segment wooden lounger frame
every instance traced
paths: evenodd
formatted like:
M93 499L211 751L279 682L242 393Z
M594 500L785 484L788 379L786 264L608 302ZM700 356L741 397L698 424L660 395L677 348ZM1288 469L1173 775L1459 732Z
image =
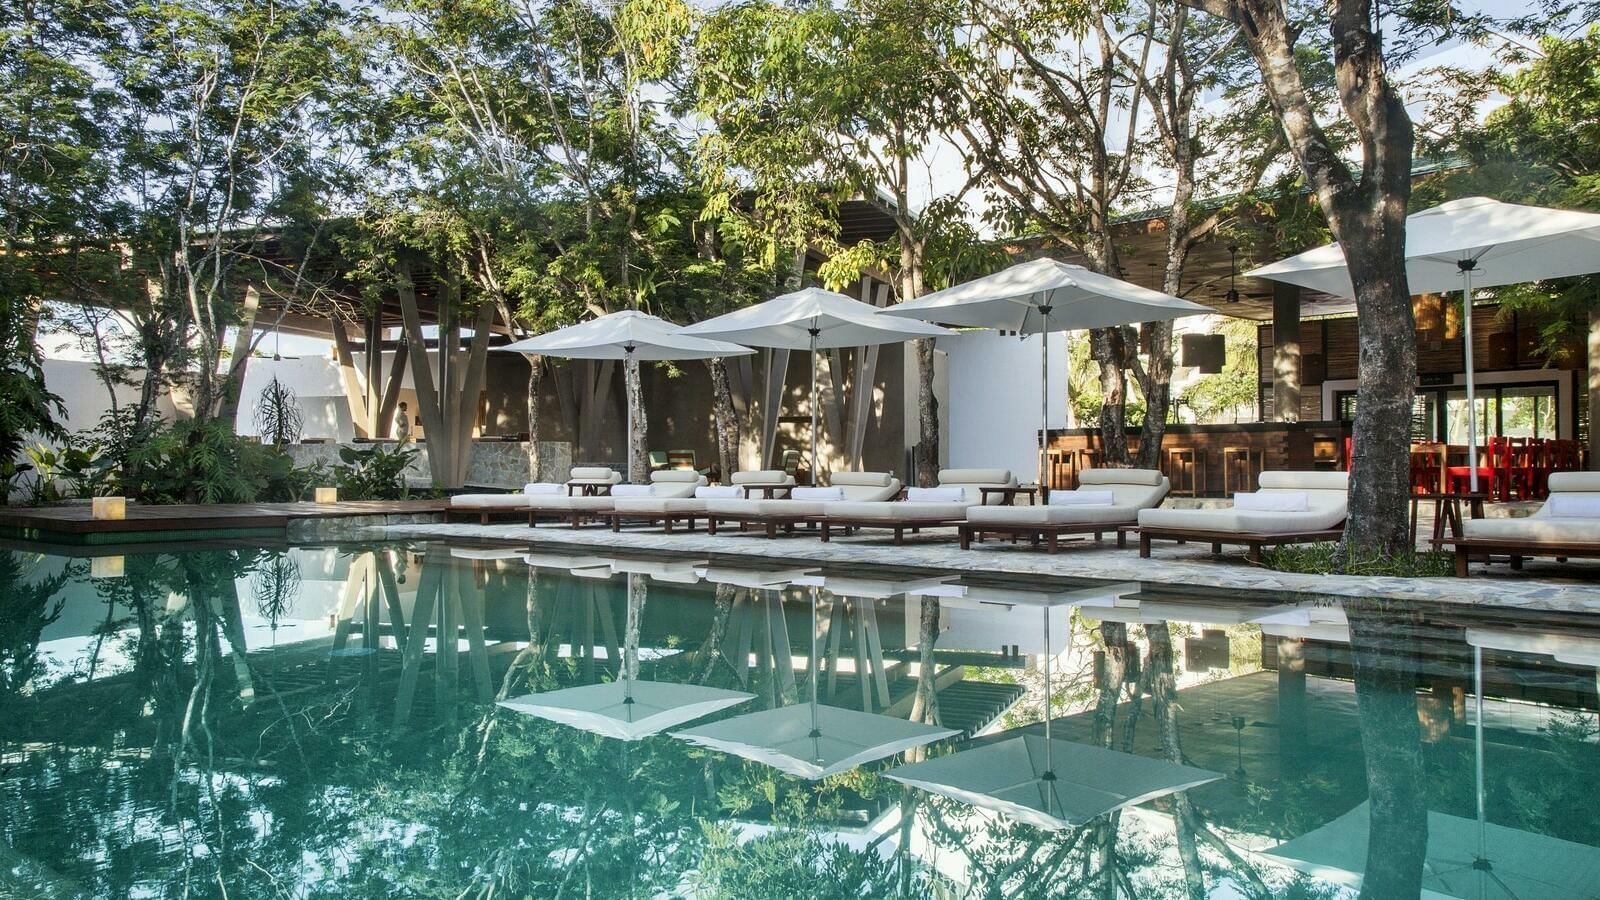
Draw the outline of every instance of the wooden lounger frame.
M657 514L647 513L610 511L599 518L608 520L612 531L620 532L623 521L641 522L647 525L661 524L665 533L673 533L675 522L687 522L686 530L690 532L695 531L697 520L706 519L709 514L699 511L689 512L685 511L667 512Z
M842 528L846 534L856 528L873 528L893 530L893 543L897 545L903 544L906 530L916 534L923 528L950 527L961 526L965 520L960 518L954 519L935 519L916 521L898 521L880 518L866 518L817 517L813 520L821 524L821 541L828 542L831 538L831 528Z
M775 539L780 526L785 532L792 532L797 524L812 522L814 518L808 515L721 515L707 513L697 517L705 517L707 524L707 534L717 535L719 526L723 522L737 523L741 532L753 525L760 526L768 539Z
M446 512L446 521L476 519L479 525L488 525L492 516L509 516L519 518L529 510L527 506L521 507L451 507Z
M1095 541L1101 541L1105 532L1116 532L1118 548L1126 547L1126 537L1122 530L1126 525L1119 523L1004 524L998 523L973 524L969 522L960 525L960 549L970 549L972 542L983 543L983 535L990 534L1029 538L1035 547L1043 540L1049 553L1057 553L1060 535L1092 534Z
M1474 556L1487 556L1493 554L1508 555L1511 569L1521 569L1524 558L1553 557L1559 562L1564 562L1569 558L1600 558L1600 544L1589 542L1520 541L1509 538L1479 538L1459 537L1442 539L1441 544L1454 544L1454 574L1458 577L1467 577L1469 573L1469 563Z
M1342 523L1336 528L1301 532L1265 533L1252 533L1205 529L1190 529L1165 526L1124 526L1119 531L1119 545L1124 544L1128 535L1137 535L1139 542L1139 554L1141 558L1149 558L1152 540L1163 540L1181 542L1211 543L1213 553L1220 553L1223 545L1241 545L1246 547L1248 559L1253 563L1260 563L1263 546L1280 546L1290 544L1336 541L1342 538L1344 527Z

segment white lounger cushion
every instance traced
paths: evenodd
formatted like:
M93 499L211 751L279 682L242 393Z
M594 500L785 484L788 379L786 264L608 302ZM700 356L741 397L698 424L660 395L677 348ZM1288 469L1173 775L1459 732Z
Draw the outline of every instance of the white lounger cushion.
M1549 510L1548 516L1555 518L1593 518L1600 519L1600 497L1583 496L1570 493L1557 493L1550 495L1544 507Z
M845 499L843 487L796 487L790 492L790 496L793 500L819 502L837 501Z
M962 487L938 487L934 488L908 488L905 501L916 503L937 502L946 503L958 503L967 499L965 491Z
M834 472L830 477L831 484L843 490L845 501L869 501L892 500L900 493L902 485L899 479L888 473L870 472Z
M757 470L732 473L731 484L737 486L764 486L768 485L785 486L791 486L795 484L794 478L781 470Z
M707 479L694 470L663 470L652 473L651 479L652 496L660 498L689 498L695 496L697 489L707 484Z
M717 486L701 486L696 488L693 496L700 500L741 498L745 495L741 488L731 485L719 485Z
M614 498L607 496L564 496L527 498L529 507L534 510L562 512L585 511L608 511L613 508Z
M837 502L809 501L789 499L742 498L738 499L711 499L706 501L707 513L723 518L801 517L821 515L825 506L830 506Z
M824 514L830 519L849 520L881 520L888 524L903 522L925 522L959 520L965 517L971 504L965 501L953 503L943 502L908 502L886 501L864 502L842 501L828 504Z
M946 469L939 472L937 481L940 487L959 487L965 489L967 499L974 504L981 502L982 493L979 489L983 487L1016 487L1018 482L1010 470L1000 469L966 468L968 469ZM1007 498L997 494L989 497L987 502L999 505Z
M539 495L558 495L566 493L566 489L564 485L548 482L538 482L536 483L528 483L524 486L523 493L530 496Z
M450 498L451 507L462 509L520 509L527 508L530 499L527 495L519 493L474 493L455 495Z
M655 496L653 485L618 484L611 488L611 496L615 498L629 497L634 498Z
M1600 542L1600 517L1584 517L1558 514L1564 506L1569 511L1581 510L1590 501L1600 501L1600 472L1558 472L1550 474L1548 482L1551 497L1529 517L1516 518L1465 519L1462 524L1464 535L1469 538L1521 541L1536 543Z
M706 510L706 501L694 498L662 497L620 497L615 499L613 508L616 513L639 515L657 515L687 513L697 513L704 514Z
M608 467L600 466L580 466L571 468L568 484L587 485L612 485L622 483L623 475Z
M1307 494L1302 491L1265 491L1253 493L1235 493L1233 502L1234 508L1238 510L1282 512L1308 512L1310 507Z
M1234 508L1208 509L1144 509L1139 512L1138 523L1142 527L1231 532L1245 534L1279 534L1333 529L1346 519L1348 475L1344 472L1294 472L1272 471L1260 475L1261 494L1276 491L1304 492L1309 508L1303 512L1241 510Z
M1073 491L1056 491L1051 493L1048 501L1049 505L1058 506L1114 506L1116 501L1115 492L1108 490L1086 490L1081 488Z

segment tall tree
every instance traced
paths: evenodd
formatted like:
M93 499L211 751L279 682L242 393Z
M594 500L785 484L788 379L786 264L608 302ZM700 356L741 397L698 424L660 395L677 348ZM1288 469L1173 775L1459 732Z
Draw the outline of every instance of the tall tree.
M891 251L895 292L901 301L921 296L927 285L927 225L922 220L917 169L938 128L935 97L946 88L944 72L926 63L929 46L947 39L948 24L923 0L859 0L839 6L795 8L765 1L712 12L698 30L694 108L716 128L700 144L714 190L724 195L721 208L734 210L733 197L753 192L753 215L746 217L776 257L781 249L798 255L815 246L828 255L840 250L835 212L842 201L853 199L872 205L894 223L895 234ZM938 411L933 389L934 352L931 340L915 344L918 361L918 428L916 467L920 480L932 479L938 468Z
M1404 269L1405 221L1410 194L1414 129L1401 95L1390 79L1383 39L1372 0L1331 0L1326 10L1340 110L1352 125L1361 160L1355 168L1343 158L1320 118L1322 114L1304 71L1302 27L1291 20L1282 0L1180 0L1187 5L1237 25L1262 75L1265 90L1286 140L1345 255L1357 302L1359 365L1348 526L1343 534L1346 551L1411 553L1405 497L1409 489L1409 449L1416 366L1415 321Z

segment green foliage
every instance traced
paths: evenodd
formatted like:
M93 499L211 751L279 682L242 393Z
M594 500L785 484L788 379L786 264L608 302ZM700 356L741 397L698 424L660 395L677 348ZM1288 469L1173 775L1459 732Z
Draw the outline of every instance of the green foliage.
M1215 331L1223 335L1226 342L1226 357L1222 372L1199 377L1183 396L1201 422L1218 422L1230 414L1236 423L1241 409L1255 410L1259 390L1258 323L1247 319L1225 319Z
M1263 550L1263 566L1278 571L1315 575L1338 574L1412 578L1449 576L1453 574L1452 556L1445 552L1424 552L1395 556L1363 553L1357 550L1347 550L1336 543L1316 543L1284 546Z
M366 448L342 447L338 452L343 465L335 468L334 473L341 499L352 500L396 500L405 498L410 494L404 473L421 451L412 446L400 445L390 448L380 444Z
M146 503L219 503L286 502L304 499L309 487L322 477L319 467L298 468L284 451L232 433L229 422L185 420L171 425L161 424L142 430L115 450L123 468L117 473L125 494Z
M56 446L37 444L26 451L34 474L32 505L70 498L83 499L111 494L117 486L115 475L97 444L71 435Z

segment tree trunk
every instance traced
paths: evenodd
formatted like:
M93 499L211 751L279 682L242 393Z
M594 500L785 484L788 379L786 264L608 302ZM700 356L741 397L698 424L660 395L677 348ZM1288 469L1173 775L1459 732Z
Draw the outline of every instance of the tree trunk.
M1164 756L1171 762L1180 764L1184 761L1180 742L1179 709L1173 648L1168 623L1162 621L1147 624L1145 630L1149 641L1148 676L1157 727L1158 743ZM1191 809L1186 792L1178 791L1171 796L1178 854L1182 865L1188 900L1206 900L1204 872L1191 825Z
M714 358L707 361L712 383L712 407L717 453L717 465L721 480L726 484L734 472L739 471L739 449L740 441L739 424L733 401L727 367L723 358Z
M1122 337L1120 328L1093 329L1090 333L1091 354L1099 365L1102 405L1099 423L1104 464L1108 466L1126 466L1129 459L1125 427L1126 403L1126 381L1123 364Z
M1173 367L1171 347L1173 324L1169 321L1147 323L1142 326L1148 336L1151 350L1144 369L1145 375L1142 386L1146 404L1145 418L1141 429L1139 446L1134 462L1135 467L1147 469L1160 469L1161 450L1171 403L1171 382Z
M543 356L526 356L529 367L526 402L528 445L527 451L528 461L528 476L530 481L540 481L541 467L539 456L540 430L540 384L543 373Z
M1349 524L1343 535L1346 558L1355 553L1393 555L1414 553L1409 531L1410 447L1417 358L1414 313L1405 279L1403 209L1398 229L1374 223L1336 229L1346 253L1357 295L1359 364L1353 451L1349 489Z
M918 680L909 720L934 725L940 724L937 685L937 665L934 655L934 647L938 637L941 606L938 597L923 597L920 604L918 647Z
M1408 627L1370 604L1346 604L1349 619L1360 732L1367 777L1370 818L1367 859L1361 894L1362 900L1419 896L1428 837L1428 821L1420 729L1417 712L1417 658Z
M624 373L625 397L632 434L628 440L627 456L632 482L639 484L649 483L648 428L643 401L640 365L637 359L625 360Z
M914 463L918 485L926 487L936 484L940 460L939 407L934 388L935 358L934 340L922 339L914 342L918 363L918 414L919 432Z

